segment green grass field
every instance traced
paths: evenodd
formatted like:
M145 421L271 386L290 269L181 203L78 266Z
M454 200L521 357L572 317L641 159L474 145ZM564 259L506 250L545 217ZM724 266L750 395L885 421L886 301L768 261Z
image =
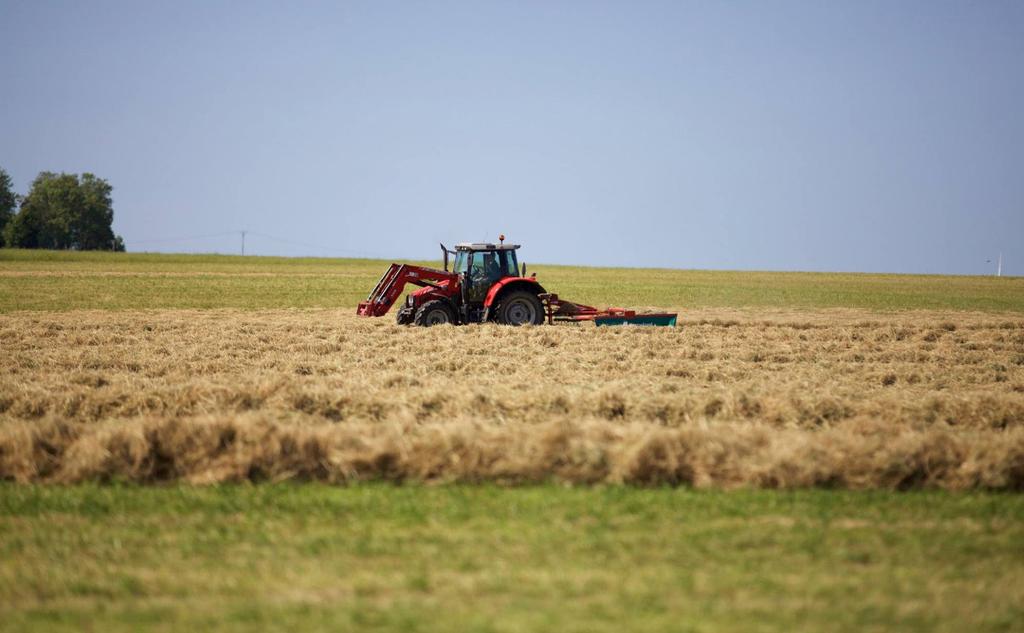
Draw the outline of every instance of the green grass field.
M78 487L74 489L0 486L0 630L95 631L174 630L387 631L852 631L1012 631L1024 625L1024 496L828 492L699 492L671 490L531 488L362 486L348 489L297 485L205 488Z
M242 257L236 256L81 253L0 249L0 312L31 310L199 308L283 308L350 307L363 300L390 263L378 260ZM689 308L719 307L826 308L970 310L1024 312L1024 278L818 273L741 272L569 267L527 264L547 289L573 301L606 306ZM439 267L440 262L416 262Z
M289 631L694 631L1024 631L1024 495L944 492L708 491L663 488L447 485L434 487L367 484L334 488L317 484L221 486L31 486L0 482L0 631L272 630ZM386 268L387 261L47 252L0 250L0 312L35 311L352 307L363 298ZM569 299L600 305L664 307L687 308L766 308L812 312L824 309L987 311L1018 319L1024 308L1024 278L599 269L535 265L530 268L549 289ZM0 380L26 380L13 370Z

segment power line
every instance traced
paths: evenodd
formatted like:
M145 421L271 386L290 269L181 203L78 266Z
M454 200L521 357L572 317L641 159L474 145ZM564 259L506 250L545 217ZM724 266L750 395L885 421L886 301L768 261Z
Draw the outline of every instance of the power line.
M353 257L388 258L388 256L377 253L360 252L326 247L310 243L275 236L255 231L248 231L249 234L257 236L277 242L294 246L313 249L321 252L335 254L343 256Z
M158 243L192 241L204 239L208 239L218 237L223 237L237 234L239 231L229 231L219 233L194 236L176 237L136 240L131 240L131 244Z
M280 243L313 250L320 253L344 257L371 258L381 258L386 259L390 257L384 254L333 248L307 242L280 237L257 231L245 230L236 230L200 235L133 240L128 241L130 246L141 244L177 243L232 236L241 236L241 254L245 256L246 240L247 235L254 236Z

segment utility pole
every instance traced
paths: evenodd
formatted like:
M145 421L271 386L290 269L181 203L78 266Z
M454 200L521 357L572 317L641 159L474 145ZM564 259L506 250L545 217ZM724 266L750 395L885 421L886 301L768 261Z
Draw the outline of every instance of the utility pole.
M242 230L241 232L240 230L241 236L241 255L244 256L245 254L245 237L247 232L246 230Z

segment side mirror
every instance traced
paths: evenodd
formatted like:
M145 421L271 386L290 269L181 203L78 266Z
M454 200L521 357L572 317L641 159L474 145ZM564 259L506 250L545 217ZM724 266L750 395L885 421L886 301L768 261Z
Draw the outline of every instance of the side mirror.
M526 277L526 273L527 269L525 261L521 266L521 275L522 277Z

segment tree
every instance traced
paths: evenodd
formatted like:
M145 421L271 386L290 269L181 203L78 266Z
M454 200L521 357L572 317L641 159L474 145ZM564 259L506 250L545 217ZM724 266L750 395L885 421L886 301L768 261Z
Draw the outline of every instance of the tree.
M6 244L11 247L86 250L124 250L123 240L112 231L113 212L111 195L112 187L104 180L88 173L82 175L41 172L33 182L29 193L22 199L19 213L8 223L4 232Z
M6 171L0 168L0 247L4 246L5 242L3 236L5 228L13 217L18 203L18 197L13 190L13 181Z

